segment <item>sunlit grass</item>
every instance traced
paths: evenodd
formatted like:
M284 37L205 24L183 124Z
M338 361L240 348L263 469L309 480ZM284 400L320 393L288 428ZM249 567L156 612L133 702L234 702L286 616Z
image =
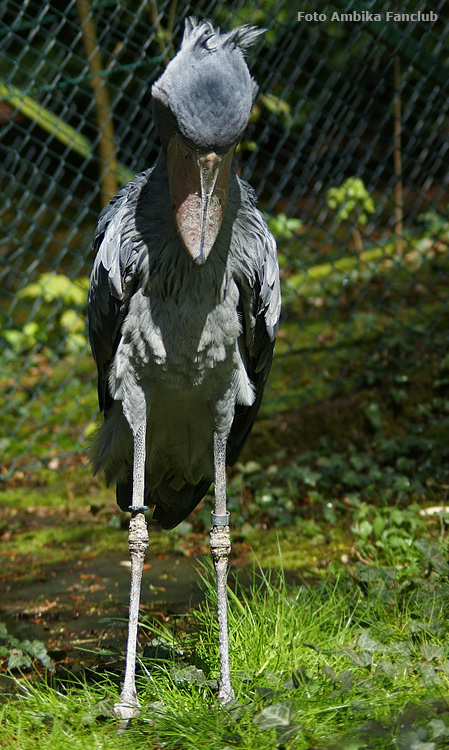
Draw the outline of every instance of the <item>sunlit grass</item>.
M284 746L300 750L328 747L332 737L363 737L359 744L345 744L340 747L389 748L404 735L401 717L414 704L416 717L406 725L409 735L424 723L429 737L437 724L442 732L447 722L445 697L449 689L448 626L439 589L445 585L437 578L430 587L422 582L405 590L391 580L365 587L336 567L324 583L287 586L282 570L274 574L255 572L251 586L230 591L230 658L236 701L224 709L218 705L214 685L219 673L218 642L212 573L208 565L202 578L207 600L175 633L170 626L142 623L156 643L166 646L159 658L142 658L138 689L143 711L119 737L112 707L120 688L115 674L66 678L49 677L47 683L18 680L0 711L0 746L22 750L80 748L187 748L274 748Z

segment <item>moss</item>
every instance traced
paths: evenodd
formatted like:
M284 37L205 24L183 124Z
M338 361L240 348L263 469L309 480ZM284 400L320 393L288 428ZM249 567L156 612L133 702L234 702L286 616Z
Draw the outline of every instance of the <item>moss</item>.
M331 527L324 532L323 526L314 528L313 533L298 527L264 531L261 535L259 530L246 539L251 545L253 558L265 567L278 569L282 567L287 571L296 573L300 572L308 576L325 573L330 562L341 562L342 556L349 554L351 543L347 535L340 527ZM305 520L301 526L315 526Z

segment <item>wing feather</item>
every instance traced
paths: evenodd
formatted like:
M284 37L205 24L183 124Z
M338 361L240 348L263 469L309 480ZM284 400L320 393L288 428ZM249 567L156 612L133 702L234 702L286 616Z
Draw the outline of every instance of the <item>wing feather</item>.
M239 279L240 297L240 314L242 322L242 329L241 351L243 351L247 373L254 387L255 399L250 406L237 404L227 446L227 460L229 465L235 463L249 435L259 410L272 362L275 339L279 324L281 305L280 280L275 241L262 214L256 209L254 192L250 186L240 180L242 190L243 222L237 229L240 245L241 267L243 272Z
M98 370L98 391L100 410L107 410L111 405L107 384L108 372L120 339L120 332L123 320L127 312L129 300L135 288L138 276L136 270L142 250L142 243L136 240L135 222L137 201L142 188L147 182L152 169L139 175L119 191L100 214L94 238L93 247L96 253L91 275L88 300L89 337L94 359Z

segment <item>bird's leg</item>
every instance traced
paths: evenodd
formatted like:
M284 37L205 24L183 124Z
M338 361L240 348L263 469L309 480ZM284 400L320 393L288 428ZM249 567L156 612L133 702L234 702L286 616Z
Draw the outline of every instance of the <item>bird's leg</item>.
M140 705L137 696L135 682L135 674L138 622L143 564L149 540L147 526L144 514L145 509L144 502L145 455L146 451L146 421L133 431L134 445L132 506L130 506L131 516L129 528L129 548L131 560L131 580L128 631L125 674L123 688L119 699L114 708L116 714L122 719L127 721L139 713Z
M212 526L210 534L210 546L215 570L217 590L217 602L219 633L220 667L219 700L223 705L235 698L230 679L228 628L227 605L227 565L231 547L230 540L229 513L226 509L226 440L215 431L214 438L215 507L212 516Z

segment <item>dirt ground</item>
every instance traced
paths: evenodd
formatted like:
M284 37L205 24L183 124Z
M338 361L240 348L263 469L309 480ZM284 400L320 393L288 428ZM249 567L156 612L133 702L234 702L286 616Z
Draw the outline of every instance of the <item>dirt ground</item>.
M123 650L127 623L130 567L127 557L126 534L123 534L123 548L100 556L85 556L75 562L69 561L50 566L39 577L21 585L6 586L4 581L0 604L0 619L6 626L8 633L22 640L42 640L51 656L67 665L71 663L88 662L97 658L91 651L100 649ZM199 587L199 559L175 553L168 553L148 559L145 565L142 593L142 613L163 621L172 616L186 613L202 599L202 593Z

